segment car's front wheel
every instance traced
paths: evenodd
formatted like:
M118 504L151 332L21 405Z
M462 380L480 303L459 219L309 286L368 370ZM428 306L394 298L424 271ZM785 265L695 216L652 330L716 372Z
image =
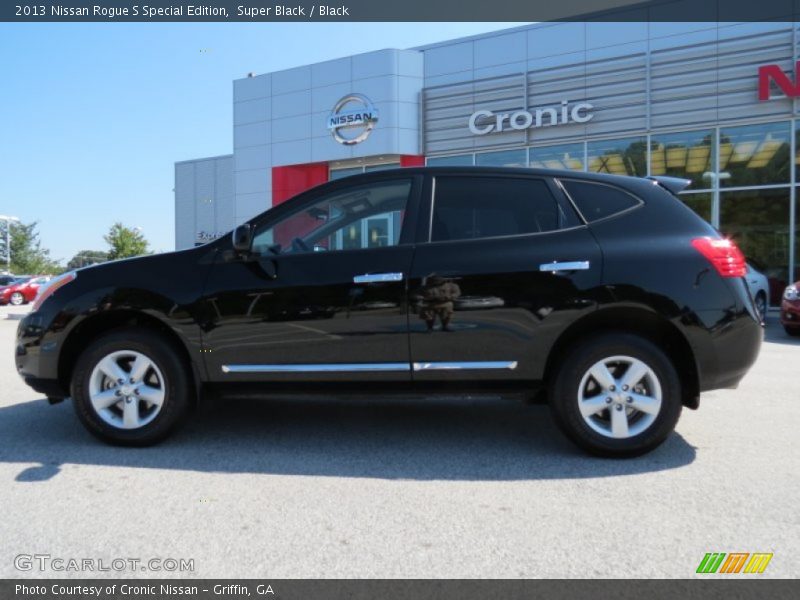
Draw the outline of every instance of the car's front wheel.
M9 303L15 306L19 306L25 303L25 299L24 295L20 292L15 292L10 295Z
M550 404L556 422L568 437L579 446L594 454L612 457L631 457L643 454L659 446L674 429L682 409L680 379L670 359L654 344L639 336L623 333L612 333L594 337L582 343L566 356L551 383L549 396Z
M174 347L157 333L126 328L109 333L94 341L80 356L73 372L71 391L78 417L90 432L104 441L121 445L142 446L153 444L165 438L182 419L190 404L191 382L186 368Z

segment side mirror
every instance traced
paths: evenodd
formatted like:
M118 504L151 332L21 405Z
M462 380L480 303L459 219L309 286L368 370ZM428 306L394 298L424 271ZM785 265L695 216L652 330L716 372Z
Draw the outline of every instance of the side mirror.
M252 227L248 224L242 224L235 228L232 233L232 245L234 250L238 253L247 253L250 251L252 244Z

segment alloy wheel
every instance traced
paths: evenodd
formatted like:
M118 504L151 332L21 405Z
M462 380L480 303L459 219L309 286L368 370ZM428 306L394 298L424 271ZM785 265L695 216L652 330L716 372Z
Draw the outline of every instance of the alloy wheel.
M650 427L656 419L661 409L662 401L662 391L660 382L654 370L644 362L633 357L620 355L605 358L592 365L584 375L579 385L577 400L581 416L586 424L594 431L606 437L617 439L624 439L636 436Z
M14 292L11 296L10 299L10 303L15 306L23 305L24 301L24 297L22 293L18 292Z
M93 369L89 381L89 398L93 409L104 422L118 429L138 429L152 422L161 411L166 397L166 387L164 378L159 368L153 360L141 352L130 350L120 350L108 354L97 363Z

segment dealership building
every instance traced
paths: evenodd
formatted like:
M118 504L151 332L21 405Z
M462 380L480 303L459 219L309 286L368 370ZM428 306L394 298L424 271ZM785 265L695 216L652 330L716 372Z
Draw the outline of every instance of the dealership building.
M386 49L266 74L253 74L233 82L233 154L178 162L175 166L176 247L187 248L214 238L263 211L314 185L363 171L417 165L473 165L560 168L635 176L672 175L693 180L681 199L705 219L736 240L754 265L770 276L775 303L785 282L798 278L796 186L798 155L796 136L800 73L796 72L798 32L795 22L755 23L562 22L531 25L409 49ZM387 243L392 227L389 222L375 235L363 234L363 247Z

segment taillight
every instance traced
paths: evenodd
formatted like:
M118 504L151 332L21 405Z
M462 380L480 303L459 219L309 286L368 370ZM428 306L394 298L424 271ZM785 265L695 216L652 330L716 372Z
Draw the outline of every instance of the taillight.
M715 268L720 276L730 278L741 277L745 276L747 269L744 255L732 240L723 238L702 237L693 239L692 244Z
M41 289L34 302L32 309L33 312L37 311L45 300L61 287L76 279L78 273L74 272L69 272L54 279L43 289Z

